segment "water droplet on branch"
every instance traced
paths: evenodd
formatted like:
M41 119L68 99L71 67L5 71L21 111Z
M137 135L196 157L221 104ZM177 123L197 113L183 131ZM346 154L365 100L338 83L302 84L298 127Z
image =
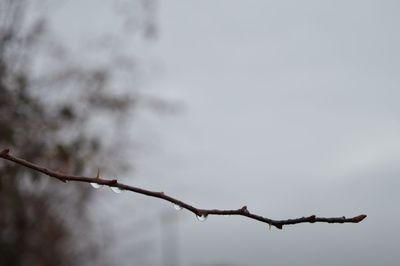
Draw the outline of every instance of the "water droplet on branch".
M183 207L177 204L173 204L174 209L178 211L181 210L182 210Z
M116 187L111 187L111 190L116 193L118 194L122 192L122 190L120 188Z
M97 183L90 183L90 184L93 188L97 189L101 187L101 185Z
M196 216L198 220L202 222L206 220L207 218L207 216L205 215L198 215Z

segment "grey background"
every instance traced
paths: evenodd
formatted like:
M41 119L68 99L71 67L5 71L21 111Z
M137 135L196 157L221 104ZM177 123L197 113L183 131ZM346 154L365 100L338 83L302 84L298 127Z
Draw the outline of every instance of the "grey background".
M113 249L107 251L116 264L127 265L165 265L174 263L186 265L399 265L399 211L400 107L399 103L400 37L400 1L203 1L159 1L158 14L160 33L158 41L150 45L130 47L136 51L146 51L146 73L150 73L144 89L145 93L184 103L184 111L174 116L161 116L143 111L135 121L133 136L142 143L136 152L135 178L126 182L155 190L161 190L202 208L230 209L247 205L250 211L272 218L283 219L315 214L319 216L351 216L364 213L369 216L363 223L355 225L302 224L269 231L267 225L240 217L210 217L202 224L186 211L176 212L166 203L126 193L103 200L101 212L115 228ZM173 221L169 227L160 222L166 214ZM169 247L161 245L166 238Z

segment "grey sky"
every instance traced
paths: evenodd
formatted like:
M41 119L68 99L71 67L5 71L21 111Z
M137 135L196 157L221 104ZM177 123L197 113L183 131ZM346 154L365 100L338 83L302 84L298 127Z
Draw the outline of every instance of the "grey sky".
M134 137L143 142L136 154L136 176L141 177L128 182L156 190L161 190L202 208L237 208L246 204L251 211L276 219L308 215L333 216L368 214L367 221L357 225L306 224L286 227L281 231L269 231L266 225L239 217L211 217L202 224L185 211L175 212L178 220L179 256L182 265L347 265L400 265L399 249L400 235L396 230L399 223L400 153L400 51L400 2L396 1L204 1L159 1L160 38L149 47L123 45L118 50L130 49L141 57L146 57L148 70L153 78L146 86L145 92L184 103L185 111L175 116L159 116L144 112L134 121ZM117 215L110 215L111 222L117 217L120 226L113 258L115 263L130 265L137 254L133 252L138 234L134 227L135 216L145 213L149 218L150 243L159 245L162 236L156 217L169 208L167 204L126 193L117 197L119 205L103 202L102 208L114 209ZM103 17L102 24L94 23L101 32L101 25L115 25L111 17L102 15L106 7L89 7L96 18ZM158 266L162 260L160 246L153 247L148 252L154 257L146 263ZM68 31L81 43L76 23L68 24ZM68 8L68 4L59 14L59 19L71 20ZM121 214L114 206L129 208L134 205L134 211ZM88 15L88 23L95 22Z
M236 208L245 204L253 211L275 218L286 218L314 214L325 216L368 214L368 219L360 225L311 225L289 226L282 231L268 231L265 225L240 218L211 218L200 224L191 215L179 214L184 217L180 224L182 265L210 265L214 263L225 263L235 265L380 265L399 265L400 259L397 249L400 238L396 228L400 220L399 203L400 113L399 97L400 43L399 3L395 1L162 1L160 7L161 38L155 45L155 54L163 64L166 73L149 87L155 93L182 100L186 106L186 111L178 117L155 119L156 135L149 137L150 142L156 138L161 148L143 157L141 173L154 177L154 184L201 207Z

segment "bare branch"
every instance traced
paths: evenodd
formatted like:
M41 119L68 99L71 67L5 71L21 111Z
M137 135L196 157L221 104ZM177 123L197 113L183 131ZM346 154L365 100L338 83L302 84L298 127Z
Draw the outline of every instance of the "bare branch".
M289 225L303 223L313 223L317 222L330 223L358 223L364 220L368 216L364 214L356 216L351 218L341 217L330 218L318 217L314 215L299 218L283 220L275 220L254 214L249 211L246 206L240 208L235 210L202 209L197 208L182 201L167 195L163 192L156 192L120 183L115 179L104 179L100 177L99 169L96 176L92 177L69 175L61 173L13 156L9 154L9 149L3 149L0 153L0 158L11 161L15 163L37 171L66 183L67 181L71 181L89 183L94 183L111 187L118 188L121 190L129 191L164 200L172 203L195 214L197 217L206 217L210 215L235 215L244 216L267 224L270 226L274 226L279 229L282 229L284 225Z

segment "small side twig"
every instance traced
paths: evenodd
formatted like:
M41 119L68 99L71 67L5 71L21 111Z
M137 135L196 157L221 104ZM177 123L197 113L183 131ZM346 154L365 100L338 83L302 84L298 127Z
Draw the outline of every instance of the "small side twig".
M305 217L283 220L275 220L251 213L246 206L233 210L205 209L197 208L182 201L167 195L163 192L152 191L120 183L115 179L104 179L100 177L100 173L99 169L96 176L92 177L69 175L64 174L16 157L11 155L9 149L4 149L0 151L0 158L13 162L57 179L65 183L71 181L75 182L94 183L111 187L118 188L121 190L129 191L140 194L161 199L172 203L180 208L185 209L193 213L199 217L206 217L212 215L237 215L247 217L267 224L270 226L274 226L279 229L282 229L284 225L290 225L302 223L314 223L318 222L325 223L358 223L364 220L368 216L364 214L349 218L344 216L340 217L326 218L313 215Z

